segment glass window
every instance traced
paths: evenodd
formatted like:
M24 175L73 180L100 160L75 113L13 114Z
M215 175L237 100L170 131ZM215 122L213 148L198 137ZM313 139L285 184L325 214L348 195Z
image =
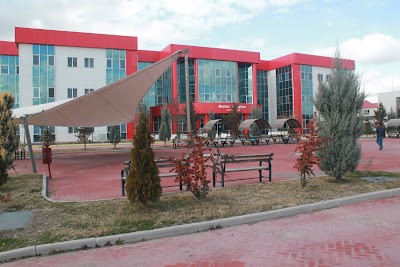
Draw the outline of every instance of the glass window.
M85 89L85 94L87 94L94 91L94 89Z
M50 98L54 98L55 96L55 91L53 87L49 87L48 90L48 97Z
M329 81L331 76L332 75L326 75L326 81Z
M77 96L77 88L68 88L68 98L76 98Z
M9 66L7 65L1 65L1 74L9 74Z
M107 59L107 66L105 66L109 69L113 68L112 67L112 59Z
M54 63L54 56L53 55L49 55L48 58L48 65L52 65L53 67Z
M221 69L217 68L215 70L215 76L217 77L221 77Z
M231 70L229 69L226 70L226 75L227 77L231 77Z
M39 55L33 55L33 65L39 65Z
M39 98L40 96L40 88L38 87L34 87L33 90L33 97L35 98Z
M19 66L17 64L16 69L16 74L20 75L19 74Z
M68 57L67 59L68 63L68 67L77 67L77 58L75 57Z
M204 74L205 76L209 76L210 74L210 69L208 68L204 68Z
M75 133L73 134L78 133L78 127L68 127L68 133Z
M323 82L323 74L318 74L318 81Z
M122 59L120 61L120 67L121 69L125 69L125 61L126 60Z
M87 68L94 68L94 58L85 58L84 61L84 67Z

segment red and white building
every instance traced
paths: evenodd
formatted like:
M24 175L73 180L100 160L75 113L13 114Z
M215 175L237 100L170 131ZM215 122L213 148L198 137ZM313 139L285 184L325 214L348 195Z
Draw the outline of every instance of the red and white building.
M326 81L329 77L333 63L333 58L295 53L272 60L261 60L259 52L242 51L228 49L170 44L160 51L138 50L138 37L122 36L26 28L15 29L15 42L0 41L0 91L11 91L16 97L16 107L25 107L78 97L116 81L182 49L189 49L189 96L194 99L196 111L200 115L198 125L207 123L211 110L218 118L230 112L233 103L237 103L246 120L250 117L253 108L258 107L262 109L262 118L270 122L283 118L293 117L305 124L308 119L312 117L314 110L311 100L317 89L319 81ZM157 133L160 123L161 108L163 104L186 103L184 60L182 56L162 75L143 98L143 102L150 111L151 123L151 131ZM76 129L72 127L55 127L55 141L76 141ZM96 127L93 136L93 141L106 141L109 127ZM123 139L133 139L133 123L121 125L121 134ZM32 126L31 132L34 141L39 141L42 127ZM352 60L344 60L347 69L354 70L356 63ZM178 127L183 127L182 121Z

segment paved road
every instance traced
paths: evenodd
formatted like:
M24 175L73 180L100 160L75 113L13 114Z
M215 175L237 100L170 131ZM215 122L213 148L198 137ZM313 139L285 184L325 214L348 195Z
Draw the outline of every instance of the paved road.
M297 266L382 266L393 267L400 266L400 211L400 197L370 201L317 212L262 222L250 225L243 225L212 231L173 237L127 245L73 252L46 257L32 258L6 264L5 267L18 266L136 266L181 266Z

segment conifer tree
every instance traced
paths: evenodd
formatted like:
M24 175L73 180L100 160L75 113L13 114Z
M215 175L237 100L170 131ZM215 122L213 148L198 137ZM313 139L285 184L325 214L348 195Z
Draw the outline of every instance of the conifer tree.
M225 116L223 120L228 129L231 130L231 134L236 137L239 135L239 125L242 119L242 113L238 111L238 106L236 103L232 103L232 109L229 114Z
M131 151L131 165L126 187L127 195L129 200L132 204L139 203L145 205L150 201L157 201L161 195L162 191L159 174L159 171L154 160L155 156L151 147L152 139L149 127L149 119L146 110L141 109L139 119L133 140L133 147Z
M327 174L340 180L344 174L355 170L359 162L361 155L361 146L357 142L358 138L363 134L363 117L358 114L361 112L365 95L360 88L360 77L352 71L344 69L343 61L340 57L339 49L337 47L335 54L334 68L332 70L331 77L328 82L320 83L314 101L315 106L320 116L319 118L320 134L322 138L328 138L323 150L318 151L318 156L321 158L320 169Z
M386 110L382 103L379 103L378 108L375 112L374 110L375 116L375 118L378 124L379 126L379 124L383 124L387 114L386 111Z
M159 139L162 141L164 141L164 145L166 145L166 141L171 139L171 114L167 105L164 105L161 114L161 123L159 133Z
M260 136L261 134L261 130L257 123L253 123L250 127L250 131L253 136ZM252 109L252 115L251 113L252 119L260 119L261 117L261 109L257 107Z
M94 132L94 128L92 127L79 127L78 130L78 134L75 136L78 138L78 142L80 142L84 144L84 149L88 148L86 146L89 140L89 136Z
M120 143L121 140L120 127L119 125L115 125L111 127L109 137L109 141L112 145L113 143L113 148L115 149L117 144Z
M0 93L0 156L4 162L7 170L12 167L14 160L14 155L15 151L18 147L19 143L16 133L16 127L13 120L12 115L12 108L15 100L11 93L7 92L3 93Z

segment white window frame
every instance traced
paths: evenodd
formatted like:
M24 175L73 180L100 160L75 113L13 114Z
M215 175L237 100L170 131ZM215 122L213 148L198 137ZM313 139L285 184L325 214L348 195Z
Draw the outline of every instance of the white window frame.
M77 88L68 88L67 91L67 98L75 98L77 97ZM71 94L71 97L70 96Z
M86 94L90 93L94 91L94 89L89 88L85 88L84 90L84 94Z
M221 77L221 69L220 68L216 68L215 71L215 77Z
M318 74L318 81L324 82L323 81L323 74Z
M50 66L54 66L55 64L55 59L54 55L48 55L48 65ZM52 63L54 64L50 64L50 59L51 57L53 62Z
M49 87L48 90L48 98L55 98L55 88L53 87ZM50 92L51 88L53 92L53 96L50 96Z
M68 127L68 133L70 134L74 134L78 133L78 127Z
M119 64L121 65L119 65L120 69L126 69L126 60L124 59L120 59L120 60Z
M84 58L84 67L87 68L94 68L94 58Z
M67 57L67 66L70 67L76 68L77 66L77 57Z
M9 65L1 65L0 69L2 70L0 70L1 74L6 75L10 74L9 73ZM6 73L4 71L3 73L3 68L7 70ZM4 68L5 67L7 68Z
M34 87L33 90L33 97L34 99L39 98L40 98L40 87ZM38 96L35 96L35 90L36 88L38 92Z
M40 64L40 56L38 55L33 55L32 60L32 65L37 66L41 65ZM37 64L35 64L35 58L37 58Z

